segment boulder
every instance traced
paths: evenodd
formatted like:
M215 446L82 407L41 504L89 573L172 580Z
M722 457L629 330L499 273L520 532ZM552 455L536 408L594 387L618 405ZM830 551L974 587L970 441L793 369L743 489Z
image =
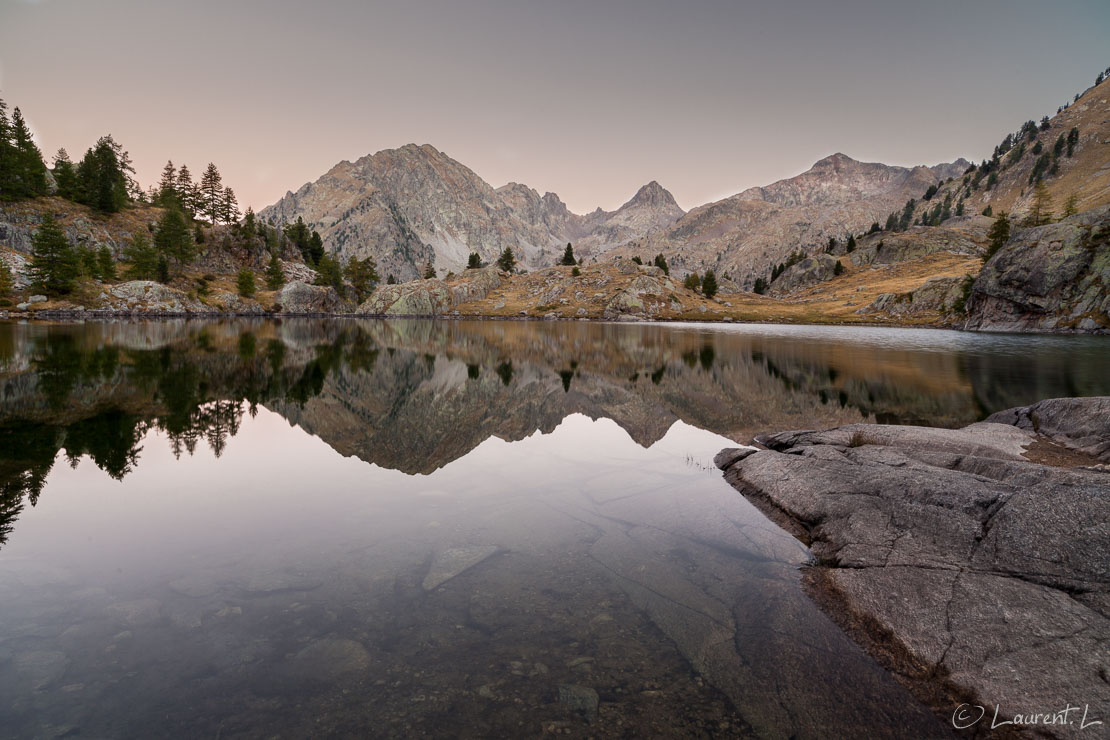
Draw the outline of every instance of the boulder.
M502 284L503 274L493 265L482 269L468 270L462 275L448 282L434 279L412 281L400 284L379 286L370 297L358 307L357 313L366 315L415 316L434 316L446 314L460 304L485 298L488 293Z
M112 287L106 292L104 300L107 308L117 310L153 313L182 314L211 312L210 308L179 290L154 281L137 280L121 283Z
M913 291L905 293L883 293L870 304L858 310L858 314L883 313L901 317L922 316L932 314L948 314L957 308L965 292L964 283L970 278L958 277L936 277L930 279Z
M973 286L967 305L967 329L993 331L1110 333L1110 205L1070 217L1060 222L1034 228L1018 229L1007 243L984 266Z
M352 307L350 303L342 299L334 289L328 286L319 286L307 284L298 280L285 284L276 297L276 310L282 313L291 314L326 314L349 313Z

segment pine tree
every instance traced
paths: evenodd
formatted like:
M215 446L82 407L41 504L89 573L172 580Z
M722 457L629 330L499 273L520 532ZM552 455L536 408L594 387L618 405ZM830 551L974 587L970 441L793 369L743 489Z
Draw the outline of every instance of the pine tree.
M380 279L376 269L376 262L370 257L360 260L354 257L349 261L345 269L345 276L352 286L358 302L363 302L373 290Z
M272 254L266 273L266 284L268 289L272 291L279 290L284 284L285 280L281 262L276 254Z
M561 260L560 264L564 266L573 266L577 264L577 261L574 255L572 244L568 242L565 249L564 254Z
M718 291L718 285L714 269L708 269L702 279L701 284L701 290L704 296L711 299L715 296Z
M1009 239L1011 225L1007 212L1001 211L988 233L989 245L986 253L984 256L984 263L988 260L1004 246Z
M202 177L200 185L201 201L198 211L206 215L214 226L219 220L223 209L223 189L222 178L214 163L209 163Z
M237 289L240 296L250 298L256 293L256 284L254 272L248 268L244 268L239 271L237 278Z
M343 291L342 271L337 260L325 253L321 256L316 265L317 275L316 285L330 286L340 293Z
M191 218L195 218L198 206L197 195L197 188L192 179L191 174L187 166L183 164L177 172L176 184L175 191L180 202L181 207L186 214Z
M477 269L481 268L481 259L480 255L476 252L471 252L468 259L467 269Z
M1066 154L1069 158L1073 156L1074 148L1078 144L1079 136L1079 132L1077 127L1073 127L1069 132L1066 140L1067 146L1067 150Z
M221 207L221 218L225 223L229 224L238 222L241 216L236 197L232 189L229 187L224 189Z
M307 253L311 264L315 264L324 257L325 253L321 236L316 231L312 231L308 240Z
M106 245L102 245L97 252L97 269L99 278L103 281L108 282L116 281L117 277L115 266L115 262L111 251Z
M857 245L854 235L849 235L846 246L846 253L851 253L856 249Z
M1053 218L1052 209L1052 199L1047 186L1042 182L1038 181L1034 189L1033 201L1031 205L1030 211L1024 223L1027 226L1038 226L1047 224L1052 222Z
M844 267L840 260L837 260L834 266L833 275L837 276L841 275L844 271Z
M53 160L52 172L57 188L57 195L68 200L77 200L79 196L79 189L76 168L65 149L60 147Z
M125 274L127 278L137 280L157 280L160 255L147 236L140 232L135 235L128 246L124 248L123 255L128 264Z
M669 266L665 257L661 252L654 259L653 264L658 267L663 271L665 275L669 276Z
M23 118L20 110L17 106L13 110L11 122L11 141L15 151L15 176L13 184L13 196L23 198L39 197L48 193L47 170L40 151L34 142Z
M989 217L993 216L993 208L989 205L984 208L982 212L983 216Z
M249 205L244 215L242 234L244 238L249 241L254 239L258 232L256 216L252 208Z
M100 139L95 146L87 151L77 169L77 173L80 196L80 202L104 213L114 213L122 209L130 199L129 160L122 148L108 135Z
M1065 200L1063 216L1064 218L1074 215L1078 212L1078 199L1077 194L1073 193Z
M423 279L435 279L437 275L433 262L429 259L425 264L423 272Z
M0 200L12 200L16 197L13 192L17 155L16 150L11 141L11 132L6 103L0 98Z
M166 258L173 261L179 266L190 263L194 259L195 255L192 231L189 227L182 213L177 208L168 208L163 214L156 229L154 236L154 244Z
M762 277L758 277L755 281L753 289L753 292L760 295L764 294L766 290L766 283Z
M696 271L686 275L683 286L690 290L697 292L701 290L701 278Z
M14 278L11 269L4 260L0 259L0 298L6 298L10 295L14 288Z
M516 260L515 256L510 248L506 246L501 253L497 261L497 265L500 270L506 272L512 272L516 264Z
M75 250L70 246L63 230L51 214L46 214L39 228L32 237L32 256L31 281L35 288L49 295L65 294L72 291L80 274L81 268L78 256Z
M177 170L171 161L167 161L163 171L158 189L156 204L165 207L181 206L181 200L178 196Z

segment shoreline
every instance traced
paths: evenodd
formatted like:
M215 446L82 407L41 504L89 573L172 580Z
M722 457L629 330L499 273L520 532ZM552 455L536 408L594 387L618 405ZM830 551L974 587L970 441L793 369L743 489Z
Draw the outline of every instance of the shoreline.
M533 315L449 314L380 314L313 312L233 312L223 311L201 312L145 311L124 311L111 309L61 310L46 310L38 311L22 311L0 310L0 321L103 320L185 319L202 320L237 318L272 319L309 318L392 320L396 319L443 320L573 322L714 325L770 325L824 327L843 327L944 330L980 334L1038 335L1053 336L1100 336L1098 333L1075 331L1046 332L1040 331L981 331L965 329L961 326L937 323L851 322L797 322L786 320L758 319L745 320L729 318L715 319L648 317L629 316L610 318L595 316L568 317Z

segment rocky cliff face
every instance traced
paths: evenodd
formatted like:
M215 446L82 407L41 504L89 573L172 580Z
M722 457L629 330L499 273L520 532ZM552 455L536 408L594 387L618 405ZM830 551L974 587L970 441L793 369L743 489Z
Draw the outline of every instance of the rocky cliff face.
M987 262L974 284L967 306L968 314L967 328L991 331L1021 331L1110 333L1110 207L1104 207L1045 226L1018 230L1006 245Z
M382 271L403 279L417 277L428 260L442 273L464 267L471 252L477 252L486 261L493 261L506 246L514 250L518 259L528 267L554 264L566 243L586 239L596 250L667 227L683 214L671 195L655 182L645 185L634 198L615 212L596 211L584 216L571 213L555 193L543 194L516 182L494 189L473 171L429 145L407 145L398 149L381 151L352 163L343 161L314 183L310 182L260 213L263 219L277 223L290 223L301 217L324 238L325 246L343 258L373 256Z

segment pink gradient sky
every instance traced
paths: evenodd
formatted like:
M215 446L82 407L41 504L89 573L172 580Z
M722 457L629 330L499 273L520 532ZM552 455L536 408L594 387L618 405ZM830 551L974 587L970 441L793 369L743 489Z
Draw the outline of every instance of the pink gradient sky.
M63 145L76 160L101 134L112 133L131 153L144 186L156 180L167 158L198 172L214 160L243 204L259 209L322 174L338 161L413 142L434 144L497 187L512 180L557 193L577 212L618 206L652 178L670 190L684 209L797 173L836 150L862 160L908 165L987 156L1007 130L1054 111L1110 63L1110 5L1104 0L937 2L785 0L778 2L578 0L511 2L504 0L411 0L404 2L253 0L154 2L147 0L0 0L0 97L23 110L48 158Z

